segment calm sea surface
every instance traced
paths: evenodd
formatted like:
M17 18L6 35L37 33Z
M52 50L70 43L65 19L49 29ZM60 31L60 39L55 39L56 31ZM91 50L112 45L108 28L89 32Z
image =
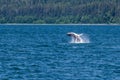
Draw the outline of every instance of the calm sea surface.
M120 80L120 25L68 25L0 25L0 80ZM79 44L69 43L70 39L65 33L70 32L83 33L90 37L89 38L91 43Z

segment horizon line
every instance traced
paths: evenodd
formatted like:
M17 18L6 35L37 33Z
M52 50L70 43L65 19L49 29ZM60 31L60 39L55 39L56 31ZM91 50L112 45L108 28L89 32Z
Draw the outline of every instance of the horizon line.
M40 24L28 23L9 23L1 24L0 22L0 25L120 25L120 24L116 24L112 23L108 24L88 24L90 23L86 24Z

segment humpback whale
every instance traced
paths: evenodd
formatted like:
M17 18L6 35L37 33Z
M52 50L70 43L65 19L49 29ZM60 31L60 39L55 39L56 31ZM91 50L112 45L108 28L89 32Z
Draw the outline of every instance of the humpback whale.
M82 34L83 33L79 34L72 32L68 32L67 35L71 37L72 37L72 39L71 43L89 43L89 39Z

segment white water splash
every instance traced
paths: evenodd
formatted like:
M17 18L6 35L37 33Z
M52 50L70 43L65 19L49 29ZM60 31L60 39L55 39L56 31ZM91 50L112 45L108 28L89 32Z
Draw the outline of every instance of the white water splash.
M74 33L77 35L77 38L73 37L75 36L71 36L71 40L70 43L90 43L90 41L87 35L82 33L80 34L78 34Z

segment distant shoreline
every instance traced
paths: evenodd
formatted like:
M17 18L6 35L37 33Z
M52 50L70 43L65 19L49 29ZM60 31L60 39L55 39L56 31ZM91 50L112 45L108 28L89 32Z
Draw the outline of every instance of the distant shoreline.
M23 24L25 23L21 24L17 23L19 24L15 23L16 24L12 23L8 23L6 24L0 24L1 25L89 25L87 26L92 25L120 25L120 24Z

